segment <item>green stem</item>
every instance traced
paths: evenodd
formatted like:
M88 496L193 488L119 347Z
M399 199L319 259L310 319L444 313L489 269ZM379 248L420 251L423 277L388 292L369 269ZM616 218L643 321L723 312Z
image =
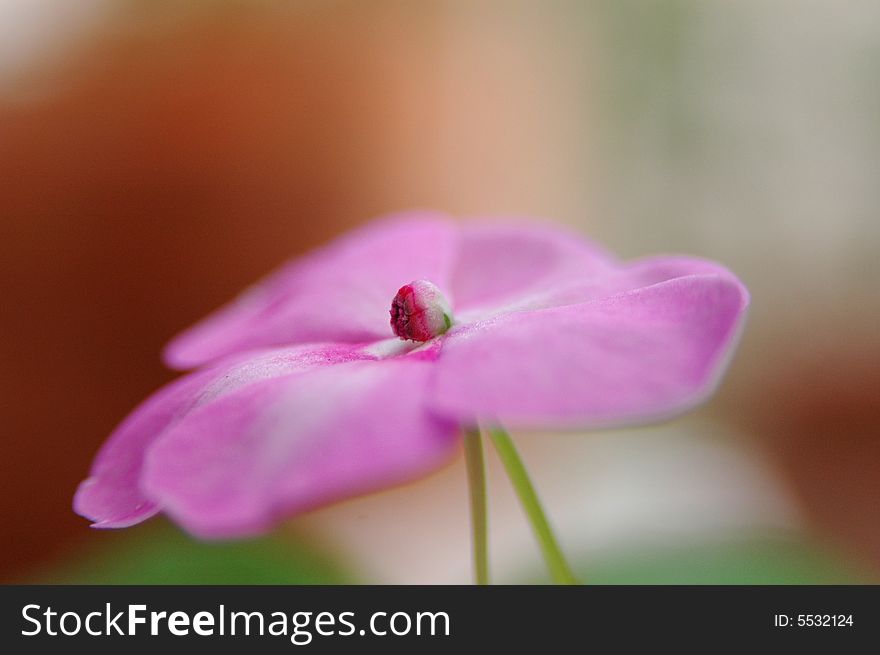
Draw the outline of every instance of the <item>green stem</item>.
M464 450L469 483L473 547L473 557L475 581L477 585L489 585L487 517L486 488L485 468L482 441L479 430L465 430L464 441Z
M531 524L552 577L557 584L579 584L565 559L542 508L528 474L508 433L500 428L489 429L490 436Z

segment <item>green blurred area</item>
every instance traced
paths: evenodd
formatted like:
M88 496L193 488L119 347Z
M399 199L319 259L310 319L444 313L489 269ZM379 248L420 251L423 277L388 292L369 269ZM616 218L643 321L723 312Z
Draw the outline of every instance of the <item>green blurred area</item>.
M832 584L862 584L871 582L868 575L852 566L850 559L808 541L790 537L774 538L756 536L745 540L627 550L598 554L586 561L579 561L576 568L580 580L588 584L651 584L700 585L709 584L732 585L744 584L767 585ZM549 578L539 574L527 578L532 583L549 583Z
M22 581L27 583L80 584L349 584L378 581L356 578L340 560L306 539L287 534L246 541L209 543L196 540L167 523L158 523L141 529L110 535L106 544L67 559L61 565L46 568ZM581 581L590 584L854 584L872 582L871 576L851 563L851 559L799 537L772 537L758 535L744 539L697 544L608 551L580 560L576 567ZM514 582L543 584L551 581L540 571L530 569L515 578Z
M331 556L305 541L289 535L234 542L201 542L190 537L168 524L159 524L108 536L108 543L98 548L88 550L79 557L70 556L59 566L42 570L23 582L29 583L70 584L292 584L302 585L351 583L355 582Z

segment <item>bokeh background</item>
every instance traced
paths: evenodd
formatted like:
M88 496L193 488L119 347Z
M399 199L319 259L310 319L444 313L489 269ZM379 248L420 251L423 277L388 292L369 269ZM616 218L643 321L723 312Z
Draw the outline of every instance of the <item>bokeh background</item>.
M70 510L72 494L100 443L131 407L172 376L157 358L165 340L282 262L372 217L410 207L432 207L460 216L524 214L571 225L628 258L660 252L687 252L720 260L740 274L754 294L750 321L727 378L716 397L697 413L658 426L581 435L515 434L567 553L590 582L878 582L880 570L880 5L873 1L747 0L447 1L266 1L0 0L0 434L0 582L468 582L470 573L465 472L461 461L424 481L296 517L266 539L228 544L199 544L160 519L120 532L93 531ZM547 580L536 548L499 463L490 456L491 547L495 578L508 583Z

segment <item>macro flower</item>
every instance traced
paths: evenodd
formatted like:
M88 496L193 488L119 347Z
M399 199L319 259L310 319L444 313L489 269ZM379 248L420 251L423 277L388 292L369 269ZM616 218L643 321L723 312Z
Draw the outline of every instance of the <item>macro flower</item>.
M227 305L172 340L163 356L170 367L192 371L155 393L127 417L98 452L90 474L75 493L75 510L101 528L130 527L162 511L194 535L210 539L263 533L279 519L319 505L407 481L442 466L459 451L462 432L480 425L546 429L583 429L644 422L674 415L702 402L714 389L734 346L748 303L748 292L732 273L716 263L691 257L653 257L623 263L599 247L561 229L499 222L457 224L437 214L404 215L370 224L289 263Z

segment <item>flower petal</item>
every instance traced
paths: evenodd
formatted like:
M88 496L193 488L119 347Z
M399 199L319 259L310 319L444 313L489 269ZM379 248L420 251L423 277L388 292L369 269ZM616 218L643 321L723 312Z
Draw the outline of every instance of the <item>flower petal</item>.
M464 322L483 318L514 309L535 308L553 305L553 295L570 286L594 278L600 278L617 270L614 257L596 245L556 227L552 229L535 225L485 224L463 225L452 284L456 317Z
M389 313L391 301L402 284L419 279L429 279L447 294L458 229L438 215L425 213L393 217L357 230L301 258L293 260L227 305L172 340L164 352L165 362L177 369L192 368L224 356L256 348L311 342L365 342L390 336Z
M716 265L694 260L691 268L707 271L679 277L595 299L585 303L508 314L450 331L443 342L435 391L435 409L451 418L466 423L497 421L515 427L591 427L640 422L669 416L692 406L713 390L735 341L748 299L746 289L731 275ZM678 259L642 262L627 268L638 278L648 281L688 269L688 260Z
M187 416L154 445L148 456L143 479L144 490L159 500L169 514L192 533L209 538L240 536L263 532L280 514L299 512L330 501L399 483L439 466L451 456L457 442L455 425L432 415L425 410L427 388L433 362L424 357L406 356L387 360L353 362L259 383L234 393Z
M268 351L242 359L237 359L183 377L162 388L138 407L125 419L104 444L95 458L89 478L80 484L74 499L74 510L94 522L94 527L109 528L125 527L145 520L162 509L145 495L139 486L145 452L155 440L189 413L238 389L260 380L337 362L370 356L350 346L299 346L298 347Z

